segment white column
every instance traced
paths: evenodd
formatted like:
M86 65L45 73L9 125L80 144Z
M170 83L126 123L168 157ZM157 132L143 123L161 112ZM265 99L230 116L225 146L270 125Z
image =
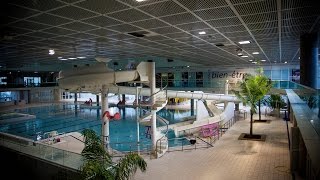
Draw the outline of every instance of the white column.
M151 127L152 135L151 133L152 143L152 147L154 153L156 149L156 143L157 139L156 134L157 129L156 128L156 110L153 110L153 107L155 103L155 96L152 96L151 99L152 108L151 109L152 116L151 121ZM149 76L151 95L152 95L157 92L156 91L155 86L156 86L155 77L155 62L150 62L149 71Z
M224 94L227 95L228 95L228 90L229 90L228 86L229 86L228 80L226 80L225 83L225 90ZM227 105L227 101L225 101L224 103L224 107L225 109Z
M108 117L104 117L104 112L105 112L109 110L108 105L108 93L107 89L105 85L102 86L101 99L101 106L102 124L102 141L106 150L108 150L109 136L109 121Z
M139 154L140 151L140 143L139 128L139 120L138 107L138 103L136 107L135 106L136 111L136 115L137 125L137 148ZM136 86L136 99L138 99L138 88L140 87Z

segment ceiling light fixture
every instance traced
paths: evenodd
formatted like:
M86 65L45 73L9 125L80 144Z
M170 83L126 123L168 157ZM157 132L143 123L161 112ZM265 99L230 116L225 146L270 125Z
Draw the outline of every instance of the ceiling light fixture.
M275 64L277 61L274 61Z
M249 60L251 62L254 60Z
M254 52L251 54L259 54L259 52Z
M189 68L191 66L186 66Z
M287 61L283 62L286 64L287 64Z
M62 57L58 57L58 59L64 58Z
M78 59L76 58L70 57L72 58L68 58L68 59L73 60Z
M62 60L69 60L65 58L61 58L63 59L59 59Z
M240 57L249 57L247 55L243 55Z
M248 44L252 42L248 41L240 41L237 43L242 44Z
M244 54L240 52L236 55L241 56Z
M49 55L54 55L55 53L54 49L49 49Z
M138 2L142 2L146 0L144 0L135 0Z
M262 59L264 60L261 60L261 62L265 62L267 60Z
M207 33L205 31L201 31L200 33L199 31L199 35L203 35Z
M255 64L258 62L255 61L251 63Z
M85 59L87 57L76 57L79 59Z

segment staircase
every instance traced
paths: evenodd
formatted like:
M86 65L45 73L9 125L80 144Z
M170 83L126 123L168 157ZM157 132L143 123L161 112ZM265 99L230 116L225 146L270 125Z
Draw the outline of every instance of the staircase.
M165 129L161 128L159 129L162 129L166 132L164 132L157 130L156 135L157 142L156 143L156 153L155 151L156 158L158 158L164 155L168 149L168 138L167 140L168 124L169 122L165 119L159 116L157 116L156 119L162 121L166 124ZM159 91L153 95L155 99L155 103L152 105L151 109L156 111L157 112L159 111L166 106L167 102L167 100L166 91L161 90ZM151 126L151 114L152 116L151 110L144 115L140 117L139 121L147 126Z
M159 111L166 106L167 102L167 98L165 92L166 91L161 91L156 94L155 95L155 102L151 109L154 110L156 110L157 113ZM141 116L139 120L140 122L145 123L150 122L152 113L149 110L145 115Z
M164 136L162 138L158 139L156 146L156 157L159 158L161 157L167 152L168 148L168 139L165 134L163 134Z

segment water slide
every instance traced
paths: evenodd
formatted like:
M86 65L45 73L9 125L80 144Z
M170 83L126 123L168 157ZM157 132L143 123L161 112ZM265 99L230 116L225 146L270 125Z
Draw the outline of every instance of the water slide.
M101 62L94 65L82 67L78 67L68 70L60 71L58 81L59 87L71 92L83 92L100 93L103 85L107 89L108 93L125 94L135 95L137 91L136 87L117 86L117 83L127 82L149 84L151 80L150 70L148 62L142 62L137 66L136 70L118 71L114 71L108 68L104 62ZM158 97L153 108L160 109L164 107L167 102L162 99L173 98L184 98L205 100L209 100L233 102L237 102L239 101L235 96L229 95L189 92L169 90L163 90L155 96ZM191 124L179 127L175 127L174 129L177 135L180 131L184 131L188 129L198 127L210 123L221 121L227 118L231 114L233 115L234 104L229 102L223 113L218 113L218 109L211 104L205 105L205 109L209 109L215 116L204 117L195 121ZM151 96L151 92L150 88L138 88L138 94L144 96ZM156 89L155 93L161 90L160 89Z

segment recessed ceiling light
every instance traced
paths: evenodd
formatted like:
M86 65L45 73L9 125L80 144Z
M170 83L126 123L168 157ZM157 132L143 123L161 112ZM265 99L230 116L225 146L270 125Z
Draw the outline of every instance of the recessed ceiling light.
M287 64L287 61L283 62L286 64Z
M240 57L249 57L247 55L243 55Z
M76 57L79 59L85 59L87 57Z
M254 60L249 60L251 62Z
M300 57L297 58L300 59Z
M186 66L189 68L191 66Z
M74 60L78 58L76 58L69 58L67 59Z
M236 54L239 56L242 56L244 54L240 52Z
M254 52L251 54L259 54L259 52Z
M263 59L264 60L260 60L263 62L267 61Z
M255 64L258 62L255 61L251 63Z
M140 2L144 1L146 0L137 0L135 1Z
M119 69L120 71L122 70L120 69Z
M49 49L49 55L54 55L55 53L54 49Z
M59 59L62 60L69 60L65 58L61 58L63 59Z
M252 42L249 41L241 41L237 43L241 44L248 44Z
M201 31L200 33L199 31L199 35L203 35L207 33L205 31Z

